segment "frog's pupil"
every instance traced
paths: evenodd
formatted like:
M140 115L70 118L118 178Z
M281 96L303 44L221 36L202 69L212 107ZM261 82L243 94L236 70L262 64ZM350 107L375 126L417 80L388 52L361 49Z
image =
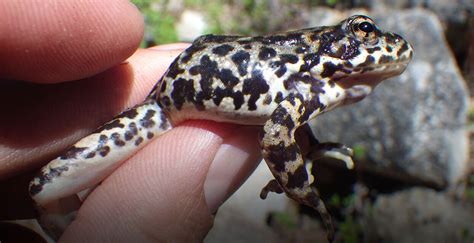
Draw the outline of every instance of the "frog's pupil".
M358 27L359 27L359 29L367 33L369 33L374 31L374 27L371 23L367 22L363 22L361 23L360 23Z

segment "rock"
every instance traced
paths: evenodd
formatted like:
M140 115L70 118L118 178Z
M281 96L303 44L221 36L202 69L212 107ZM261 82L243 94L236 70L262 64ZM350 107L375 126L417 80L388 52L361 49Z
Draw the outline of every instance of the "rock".
M223 242L232 243L261 242L273 242L277 243L280 242L277 234L268 227L262 225L263 221L256 224L241 214L245 211L235 209L231 207L226 207L219 210L214 222L214 226L204 240L205 243L219 243ZM251 206L251 204L247 206Z
M361 6L365 4L377 11L384 10L384 11L396 9L400 9L422 7L426 9L430 10L434 12L444 20L442 21L453 23L462 23L466 22L469 16L474 14L474 2L471 0L440 0L436 1L416 0L372 0L366 0Z
M433 242L448 242L457 243L474 241L474 204L462 203L451 198L446 193L438 192L430 189L414 188L409 190L399 192L392 195L380 195L371 208L367 208L365 212L365 223L364 230L365 242L406 243Z
M251 176L240 189L220 207L215 219L214 226L205 239L204 243L225 242L229 243L250 242L280 242L277 234L266 225L267 216L272 212L280 212L287 211L291 204L288 198L284 195L279 195L271 192L265 200L260 199L259 195L262 188L273 178L265 162L262 162Z
M384 29L398 33L406 38L414 47L414 58L404 73L400 76L383 82L372 95L361 102L329 112L313 120L312 125L315 133L321 141L337 141L360 149L366 158L363 163L358 163L358 169L374 171L384 176L388 175L407 179L414 182L441 188L455 182L463 176L467 167L468 142L466 128L467 104L468 96L465 84L444 39L440 23L433 13L419 9L413 10L374 14L374 20Z
M333 25L338 23L349 16L358 14L363 15L370 15L367 10L363 9L351 9L347 11L343 12L333 9L325 7L319 7L317 8L311 9L308 15L308 21L307 19L308 26L306 27L325 26Z
M474 2L471 0L443 0L441 1L427 1L424 7L434 12L439 16L445 21L451 23L465 23L469 17L469 15L474 16Z
M321 7L317 8L311 9L309 15L308 13L308 18L307 23L308 21L308 27L323 26L327 26L336 24L342 20L346 17L350 15L351 14L346 14L334 9L324 7Z

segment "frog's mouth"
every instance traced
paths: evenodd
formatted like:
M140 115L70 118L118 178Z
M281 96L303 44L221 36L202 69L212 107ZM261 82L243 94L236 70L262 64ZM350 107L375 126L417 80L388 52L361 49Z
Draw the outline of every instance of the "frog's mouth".
M373 70L368 72L356 74L352 74L348 77L343 78L337 81L337 84L345 90L345 97L343 103L343 105L357 102L361 100L371 93L375 88L379 84L384 80L392 77L397 76L403 72L407 68L407 63L397 63L397 64L381 66L377 68L373 68Z

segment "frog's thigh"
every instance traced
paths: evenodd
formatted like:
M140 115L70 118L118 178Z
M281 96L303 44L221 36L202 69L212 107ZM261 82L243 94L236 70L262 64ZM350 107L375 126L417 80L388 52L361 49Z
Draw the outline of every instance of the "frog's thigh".
M276 108L271 117L265 124L263 130L263 135L261 139L261 144L264 158L276 180L289 197L305 205L312 207L319 212L328 231L328 239L332 239L334 231L329 213L327 211L323 202L320 198L316 188L309 186L311 184L300 149L295 138L295 131L301 124L300 118L305 109L302 100L294 96L289 96ZM270 182L263 190L262 195L269 191L278 191L278 188Z
M299 147L295 138L295 132L300 125L299 119L304 111L303 102L298 98L294 96L289 96L286 100L282 101L273 113L270 119L265 123L261 140L263 155L273 175L280 185L290 196L296 200L306 204L307 202L305 198L312 192L309 189L309 180L304 161Z
M160 106L153 100L147 100L146 102L124 112L92 134L80 140L60 156L46 165L30 184L30 194L37 205L42 226L51 229L61 231L66 223L56 220L63 216L70 215L70 209L64 209L64 201L71 202L77 192L93 186L101 181L120 165L120 163L131 156L153 138L169 130L171 126Z
M40 205L48 203L49 201L71 195L96 184L106 177L109 173L117 167L118 163L129 157L154 137L158 136L171 128L171 127L164 113L155 100L150 100L124 112L111 121L100 128L95 132L77 142L62 155L52 161L42 169L39 175L33 179L30 185L30 193L35 201Z

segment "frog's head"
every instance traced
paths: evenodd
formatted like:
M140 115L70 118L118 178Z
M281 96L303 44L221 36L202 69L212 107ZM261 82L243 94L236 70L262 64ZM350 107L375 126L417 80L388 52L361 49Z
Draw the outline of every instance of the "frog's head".
M320 29L316 39L317 43L317 51L320 57L319 64L313 67L311 70L312 75L332 86L336 85L344 90L344 95L331 102L330 106L334 106L353 103L362 99L370 93L382 80L401 74L406 68L413 55L413 50L410 44L400 36L396 34L380 30L371 18L360 15L355 15L343 21L338 25Z

